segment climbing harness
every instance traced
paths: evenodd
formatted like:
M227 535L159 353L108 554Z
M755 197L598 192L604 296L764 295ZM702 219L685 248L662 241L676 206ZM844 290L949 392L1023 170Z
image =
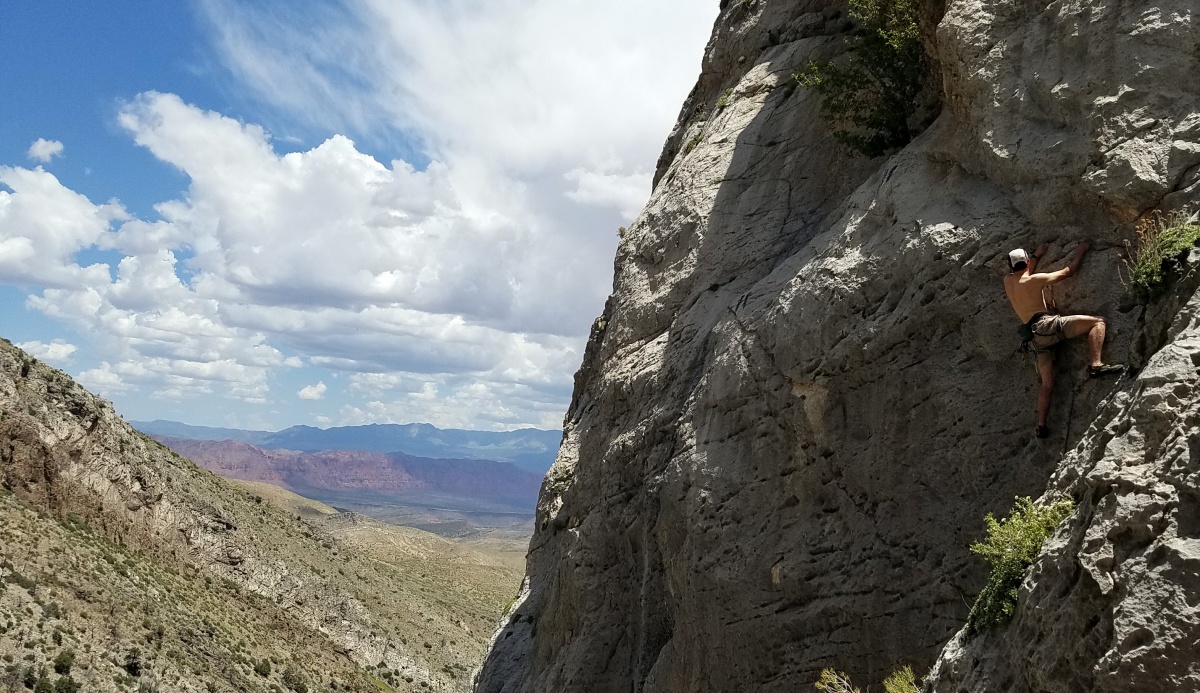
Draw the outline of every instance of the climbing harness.
M1037 335L1033 328L1041 318L1047 315L1058 315L1056 300L1053 293L1053 285L1048 285L1042 289L1043 304L1047 310L1036 312L1027 323L1020 325L1017 329L1021 343L1016 353L1028 354L1037 352L1032 343ZM1047 300L1047 290L1050 294Z

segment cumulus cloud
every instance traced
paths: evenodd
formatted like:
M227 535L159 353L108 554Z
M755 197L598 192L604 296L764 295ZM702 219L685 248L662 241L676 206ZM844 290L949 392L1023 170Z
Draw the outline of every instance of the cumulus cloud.
M350 374L338 422L414 421L473 428L560 425L589 325L609 292L616 226L633 217L648 195L652 165L695 73L711 16L680 0L615 0L612 6L573 0L446 0L348 0L318 9L273 1L253 4L200 0L220 55L236 78L282 115L337 134L304 151L281 153L266 128L195 107L176 95L147 92L122 107L117 122L139 146L183 172L191 182L182 196L156 205L158 219L133 219L118 202L90 202L41 169L0 167L0 282L37 287L28 305L87 334L101 363L79 378L103 393L146 393L176 401L224 395L249 402L270 402L270 379L283 369L314 366ZM365 152L349 135L375 143L401 141L422 150L416 162L380 161ZM118 255L112 266L79 261L90 248ZM302 400L332 396L322 381L298 391Z
M72 357L77 350L76 346L60 339L55 339L48 343L37 341L19 343L15 345L38 359L54 363L68 364L72 362Z
M0 166L0 220L0 282L60 287L102 283L108 279L108 267L97 264L82 268L74 262L74 255L81 249L102 243L114 223L129 217L119 203L95 205L85 197L63 186L55 176L39 168L34 170Z
M402 161L387 166L358 151L350 140L339 135L306 152L277 154L264 129L188 105L175 95L146 93L126 106L118 119L136 141L192 179L187 197L158 205L159 221L132 219L118 203L93 204L41 170L0 168L0 178L13 192L0 192L0 280L45 286L28 304L97 339L107 360L82 374L84 382L107 394L150 390L157 398L184 399L219 394L254 402L267 401L271 373L304 363L353 372L408 373L443 379L461 376L499 384L526 383L535 387L568 380L579 359L579 338L561 318L570 308L554 305L554 295L524 294L519 277L538 273L536 238L514 220L465 196L455 174L436 161L420 172ZM78 266L74 257L88 247L116 250L125 256L115 265ZM462 411L439 422L471 420L476 415ZM513 406L540 419L539 404ZM476 425L500 425L485 416ZM305 355L285 357L280 347Z
M54 157L62 154L64 146L61 142L39 138L30 147L27 153L28 157L32 160L44 163L51 161Z

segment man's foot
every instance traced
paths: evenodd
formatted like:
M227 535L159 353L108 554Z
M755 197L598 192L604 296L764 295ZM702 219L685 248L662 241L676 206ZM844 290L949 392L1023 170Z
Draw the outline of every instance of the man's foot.
M1039 439L1048 437L1049 433L1048 427L1044 425L1038 425L1035 429L1035 437Z
M1101 364L1099 365L1089 366L1087 370L1089 377L1093 378L1122 373L1125 369L1124 365Z

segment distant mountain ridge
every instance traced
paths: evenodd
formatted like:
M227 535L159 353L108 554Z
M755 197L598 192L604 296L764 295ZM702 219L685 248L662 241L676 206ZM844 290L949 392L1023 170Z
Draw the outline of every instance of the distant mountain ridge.
M386 453L355 450L323 450L309 453L285 449L274 450L235 440L216 441L155 436L157 440L176 452L223 477L274 484L310 497L321 497L323 492L364 492L384 496L467 501L471 507L491 507L495 509L533 512L541 480L540 475L507 462L471 459L430 459L397 452Z
M145 434L184 439L217 441L232 440L267 449L283 449L307 452L334 450L388 453L397 452L418 457L446 459L476 459L509 462L521 468L545 475L556 457L562 434L559 430L526 429L504 432L441 429L426 423L398 424L374 424L323 429L309 426L295 426L276 432L197 426L172 421L157 420L148 422L136 421L130 423Z

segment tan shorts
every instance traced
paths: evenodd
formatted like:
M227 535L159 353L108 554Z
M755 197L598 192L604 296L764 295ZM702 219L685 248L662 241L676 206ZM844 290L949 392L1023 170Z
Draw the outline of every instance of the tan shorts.
M1068 325L1087 316L1069 315L1057 315L1049 314L1038 319L1032 326L1035 337L1032 343L1034 352L1039 354L1052 352L1055 346L1066 339L1065 331Z

